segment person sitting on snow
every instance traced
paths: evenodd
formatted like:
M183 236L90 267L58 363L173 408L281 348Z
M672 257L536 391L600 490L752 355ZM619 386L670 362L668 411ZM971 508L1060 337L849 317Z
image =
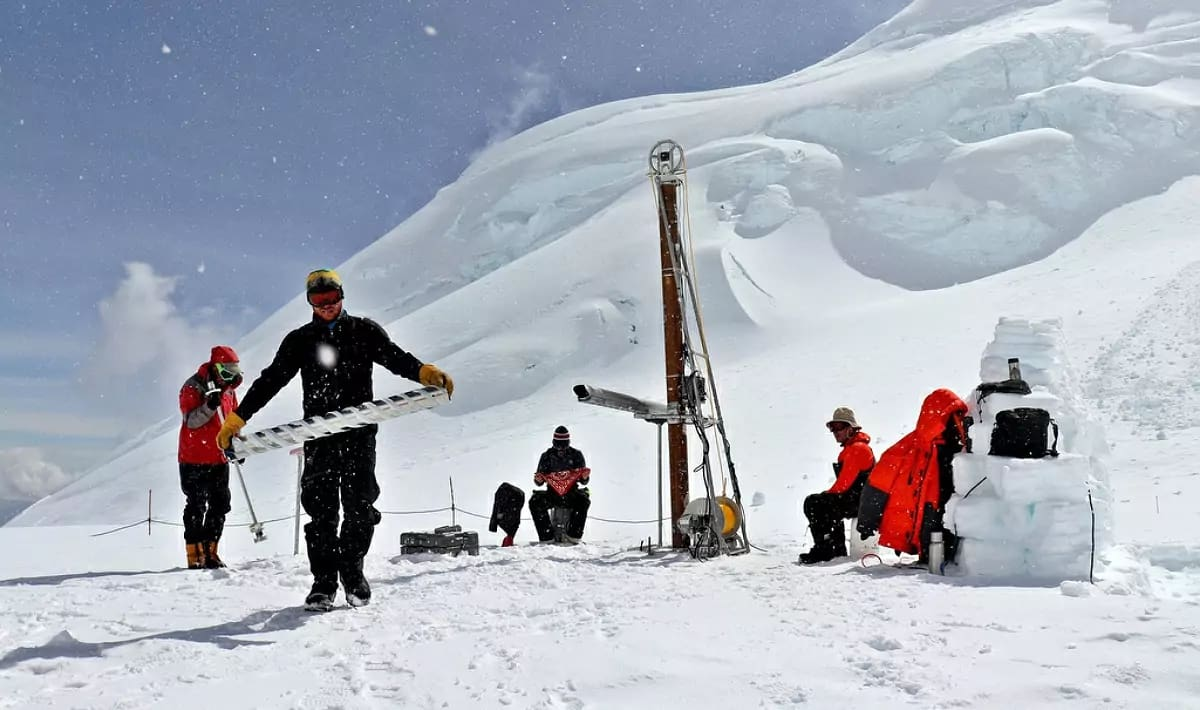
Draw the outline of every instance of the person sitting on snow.
M870 438L857 423L854 412L849 407L837 407L826 426L842 449L833 467L837 478L828 490L806 496L803 505L803 511L808 520L814 543L809 551L800 555L800 561L804 564L823 562L847 555L844 519L855 517L858 513L861 494L875 461L875 456L869 444Z
M588 484L590 476L583 454L571 446L569 432L565 426L558 426L553 433L552 446L541 455L534 478L534 485L546 485L547 489L535 491L530 497L529 508L540 542L550 542L555 540L555 532L551 523L550 509L564 507L571 510L564 541L573 544L578 543L582 537L590 504L589 492L579 486Z

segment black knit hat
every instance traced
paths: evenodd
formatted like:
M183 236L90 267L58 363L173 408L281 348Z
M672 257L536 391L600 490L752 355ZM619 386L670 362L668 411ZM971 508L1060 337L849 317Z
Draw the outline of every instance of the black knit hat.
M555 430L553 437L553 442L570 442L570 435L568 429L564 426L559 425Z

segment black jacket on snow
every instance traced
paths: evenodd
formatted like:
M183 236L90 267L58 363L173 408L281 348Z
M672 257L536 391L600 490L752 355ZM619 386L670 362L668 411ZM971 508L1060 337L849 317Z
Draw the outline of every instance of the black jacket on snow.
M292 331L284 338L273 360L253 383L235 412L247 421L300 372L303 386L303 412L305 417L317 416L374 399L372 380L373 365L377 363L399 376L417 381L422 362L395 344L380 325L368 318L352 316L344 312L331 324L314 317L311 322Z

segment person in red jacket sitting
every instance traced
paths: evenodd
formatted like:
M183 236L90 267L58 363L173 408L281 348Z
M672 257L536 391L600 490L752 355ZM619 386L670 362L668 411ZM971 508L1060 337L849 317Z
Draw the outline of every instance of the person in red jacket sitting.
M860 497L876 458L869 444L870 438L857 423L854 412L849 407L837 407L826 425L842 449L833 467L837 478L829 490L807 496L802 506L814 540L813 546L809 551L800 555L800 561L804 564L823 562L847 555L844 519L855 517L858 513Z
M209 359L185 382L180 391L179 402L182 415L178 451L181 487L186 498L183 514L184 534L189 569L225 567L218 554L218 542L222 534L226 515L230 511L229 466L226 456L217 443L217 436L223 421L239 404L234 389L243 382L239 359L232 347L219 345L212 348Z

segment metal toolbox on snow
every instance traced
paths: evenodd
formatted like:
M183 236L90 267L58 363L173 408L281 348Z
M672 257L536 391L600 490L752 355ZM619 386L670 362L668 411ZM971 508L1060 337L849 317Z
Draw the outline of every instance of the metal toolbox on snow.
M433 532L406 532L401 534L401 554L435 553L456 556L463 552L472 555L479 555L478 533L473 531L463 532L460 525L450 525L436 528Z

